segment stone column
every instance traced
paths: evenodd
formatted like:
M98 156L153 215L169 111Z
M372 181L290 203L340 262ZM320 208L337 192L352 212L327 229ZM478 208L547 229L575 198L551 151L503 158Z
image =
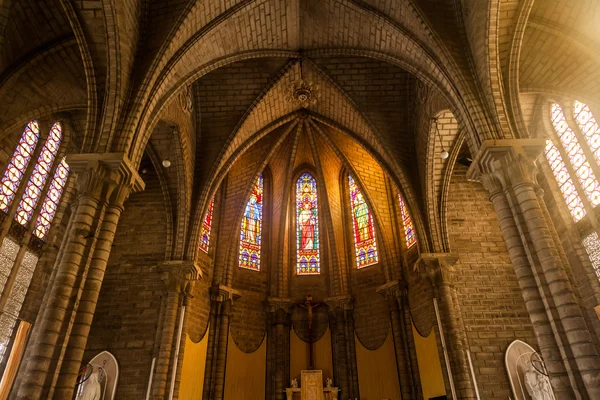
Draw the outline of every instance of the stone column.
M158 328L160 332L159 343L152 380L152 398L157 400L167 398L169 394L172 374L178 372L173 370L174 360L179 358L179 354L174 354L177 346L177 339L178 327L181 322L181 307L187 305L187 299L191 297L191 293L194 283L202 277L201 270L195 262L190 260L176 260L163 263L159 268L165 287L163 298L161 324Z
M268 297L267 302L269 313L268 342L267 365L267 376L268 386L272 391L267 393L267 398L273 398L277 400L281 400L285 399L284 389L290 386L290 351L289 342L291 321L290 316L292 301L288 298L282 298Z
M86 293L86 283L94 254L98 258L94 267L102 269L101 264L107 261L113 236L104 234L101 239L109 242L98 243L106 213L108 201L117 187L128 186L133 190L143 190L143 182L123 153L107 153L105 154L81 154L69 156L68 160L72 172L77 174L78 199L69 229L66 233L64 250L57 266L56 276L48 298L48 302L38 323L34 328L36 341L30 344L32 351L19 388L14 390L18 398L52 398L59 371L63 371L67 381L72 380L72 387L56 394L61 398L71 398L75 383L74 379L80 367L83 351L80 347L87 339L87 334L81 326L90 323L94 313L89 307L89 302L85 304L83 314L79 320L78 333L83 336L75 338L74 345L63 370L61 361L67 350L82 298L95 303L94 294ZM96 254L96 248L99 244L99 250ZM96 269L93 274L97 279Z
M334 368L334 385L339 387L341 391L340 398L359 398L358 378L354 334L353 305L353 299L349 296L328 297L323 301L329 306L330 326L332 338L332 352Z
M416 359L416 350L412 338L412 326L406 324L404 307L406 303L407 290L405 282L399 281L393 281L377 288L377 293L385 297L388 304L396 357L397 370L401 387L402 399L417 399L422 396L417 364L412 361Z
M203 399L208 400L222 400L224 395L225 381L225 373L229 332L230 317L232 302L241 297L240 293L236 290L222 284L217 284L211 288L211 309L215 309L214 328L209 332L214 336L209 338L209 347L207 353L207 363L205 371L205 378Z
M537 193L537 168L535 161L544 149L546 142L542 139L507 140L485 141L475 159L469 174L470 179L481 179L490 192L520 285L524 290L524 296L541 352L546 362L552 384L557 398L578 398L591 399L600 398L600 360L576 297L566 272L565 260L560 257L561 251L552 236L552 228L544 214L544 207Z
M477 399L467 357L468 343L454 284L455 274L454 264L459 260L457 256L447 253L422 253L417 263L420 272L431 281L438 304L440 317L444 333L440 332L446 339L448 355L457 397L459 399Z

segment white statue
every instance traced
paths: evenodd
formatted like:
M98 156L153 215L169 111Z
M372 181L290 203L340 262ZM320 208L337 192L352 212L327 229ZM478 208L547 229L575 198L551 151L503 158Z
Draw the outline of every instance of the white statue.
M530 362L527 369L524 374L525 385L529 394L533 400L554 400L553 393L550 384L549 379L538 371L535 368L531 362Z
M329 388L333 387L333 380L331 378L327 378L326 381L326 387Z
M77 400L100 400L102 395L102 390L101 385L99 381L99 370L95 369L91 373L84 386L80 396Z
M291 388L298 388L298 380L299 379L295 378L291 380Z

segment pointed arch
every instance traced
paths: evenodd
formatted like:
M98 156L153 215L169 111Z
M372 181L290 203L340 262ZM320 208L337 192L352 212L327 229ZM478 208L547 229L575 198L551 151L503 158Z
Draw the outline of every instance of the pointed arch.
M303 172L296 182L296 271L298 275L320 274L320 257L318 209L317 183L316 179L308 172Z
M258 271L260 270L262 230L263 208L264 187L263 174L261 173L254 184L243 214L240 231L239 267Z

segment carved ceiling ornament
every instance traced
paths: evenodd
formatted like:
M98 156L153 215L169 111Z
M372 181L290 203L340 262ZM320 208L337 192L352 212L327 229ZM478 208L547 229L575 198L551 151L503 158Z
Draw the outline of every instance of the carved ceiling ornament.
M287 101L296 104L302 108L308 108L315 105L320 97L320 87L312 82L305 80L301 79L292 83L288 91Z
M191 83L190 85L186 85L179 94L178 98L180 106L181 107L183 111L190 113L193 109L192 90L192 88Z

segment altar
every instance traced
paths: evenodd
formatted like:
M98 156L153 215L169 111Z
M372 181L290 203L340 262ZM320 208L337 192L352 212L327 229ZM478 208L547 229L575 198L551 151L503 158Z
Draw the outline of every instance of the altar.
M322 371L318 370L301 370L301 387L294 387L285 389L287 400L294 400L294 398L304 400L337 400L338 396L339 388L335 387L323 387Z

